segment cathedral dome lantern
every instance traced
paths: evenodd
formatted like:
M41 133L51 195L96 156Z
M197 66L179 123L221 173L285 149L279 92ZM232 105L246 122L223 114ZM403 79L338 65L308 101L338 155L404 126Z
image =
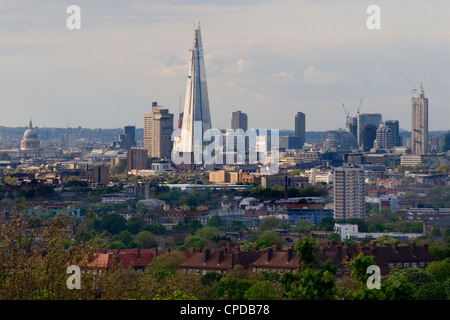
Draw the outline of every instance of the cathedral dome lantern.
M35 129L33 127L31 119L28 128L25 132L23 136L23 138L21 142L21 150L26 151L38 151L40 148L40 141L37 133Z

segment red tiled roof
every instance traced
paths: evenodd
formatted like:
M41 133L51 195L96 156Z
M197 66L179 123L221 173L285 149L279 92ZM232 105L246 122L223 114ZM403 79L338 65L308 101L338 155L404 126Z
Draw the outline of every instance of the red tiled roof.
M250 210L246 210L244 214L245 217L255 217L264 216L268 215L268 212L266 211L258 211Z
M188 211L186 215L187 217L200 216L202 215L202 212L198 211Z
M214 252L212 249L209 254L210 254L209 258L205 262L205 258L206 250L202 252L198 252L193 254L189 259L184 262L180 268L185 269L196 269L219 270L228 270L232 268L234 264L233 261L233 254L229 253L223 251L223 257L221 262L219 264L219 252Z
M152 249L130 249L110 250L106 250L105 253L97 253L93 261L88 264L89 267L105 268L109 268L113 266L120 265L127 267L139 268L143 268L151 264L152 260L158 255L156 248Z
M285 269L294 270L299 267L299 257L296 252L292 248L287 250L278 251L272 249L272 256L269 260L269 252L270 248L264 252L259 259L257 259L254 263L250 264L250 268L278 269ZM288 262L288 250L292 250L291 253L292 255Z

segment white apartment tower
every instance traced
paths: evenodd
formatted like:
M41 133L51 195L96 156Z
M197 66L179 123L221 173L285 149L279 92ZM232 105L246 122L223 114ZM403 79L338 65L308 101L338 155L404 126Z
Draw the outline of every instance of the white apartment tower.
M345 163L343 167L335 168L334 171L334 219L338 220L350 218L364 218L365 215L364 200L365 193L364 188L364 172L363 168L354 164Z

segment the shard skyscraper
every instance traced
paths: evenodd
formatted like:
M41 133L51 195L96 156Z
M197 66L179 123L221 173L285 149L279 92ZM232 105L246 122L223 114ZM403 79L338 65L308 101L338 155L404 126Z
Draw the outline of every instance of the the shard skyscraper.
M199 21L195 21L194 28L194 40L192 49L190 51L190 58L188 62L189 66L187 80L185 100L184 110L181 125L181 133L176 142L174 147L175 151L182 153L193 153L196 148L201 146L201 138L206 130L211 129L211 119L208 94L205 68L204 57L201 34ZM200 139L196 139L200 129L201 133ZM201 129L197 127L201 123ZM196 143L200 145L196 146Z

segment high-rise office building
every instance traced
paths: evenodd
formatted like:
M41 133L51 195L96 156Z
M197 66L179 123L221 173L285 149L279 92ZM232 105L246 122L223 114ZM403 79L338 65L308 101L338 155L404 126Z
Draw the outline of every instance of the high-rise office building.
M93 171L93 180L95 184L102 185L107 185L109 184L110 172L109 173L110 168L109 165L95 165Z
M370 151L374 146L374 141L376 140L377 128L375 125L371 124L366 124L368 125L365 125L362 131L362 140L361 147L363 151Z
M247 131L248 125L248 118L246 113L242 113L241 111L235 111L237 112L232 112L231 127L233 130L242 129L243 131Z
M411 154L421 155L428 153L428 100L425 96L423 86L421 85L418 97L412 97L412 114L411 137Z
M346 131L350 132L351 133L355 136L356 139L357 135L357 117L353 117L349 116L346 119Z
M295 117L295 136L300 138L299 146L300 145L301 149L306 141L306 133L305 118L305 114L301 112L298 112Z
M399 121L397 120L386 120L385 122L385 126L390 128L392 132L393 147L394 146L402 146L402 142L400 134L399 123Z
M450 149L450 131L448 132L442 133L440 136L438 153L439 152L448 152Z
M145 149L132 148L132 149L127 150L127 169L128 171L133 170L143 170L148 169L148 151Z
M376 133L376 140L375 147L378 149L391 149L393 146L393 137L391 128L385 125L381 125L377 130Z
M382 118L381 114L377 113L358 113L356 117L357 119L357 136L356 136L358 144L361 147L363 144L363 130L365 126L371 124L375 126L378 130L381 120L382 122Z
M64 149L68 149L75 148L76 146L75 139L75 135L70 131L63 135L62 141L62 145Z
M152 102L152 114L144 114L144 147L148 152L148 156L152 158L168 159L171 157L172 149L172 141L171 139L173 131L173 114L169 113L169 109L164 109L158 106L156 102Z
M131 149L131 148L136 146L136 142L135 135L136 127L134 126L129 125L124 127L125 143L125 149Z
M345 163L343 167L335 168L334 171L334 219L338 220L350 218L364 218L365 214L365 210L364 201L365 197L364 182L364 171L362 167L354 164Z
M181 134L176 141L174 147L176 152L185 153L193 153L195 149L194 144L196 141L194 138L194 126L197 121L201 123L202 136L205 131L211 128L211 119L209 102L205 67L202 40L199 21L196 21L194 27L194 41L192 49L190 50L191 54L189 61L189 66L186 89L185 103L181 128ZM201 143L201 141L196 142Z

